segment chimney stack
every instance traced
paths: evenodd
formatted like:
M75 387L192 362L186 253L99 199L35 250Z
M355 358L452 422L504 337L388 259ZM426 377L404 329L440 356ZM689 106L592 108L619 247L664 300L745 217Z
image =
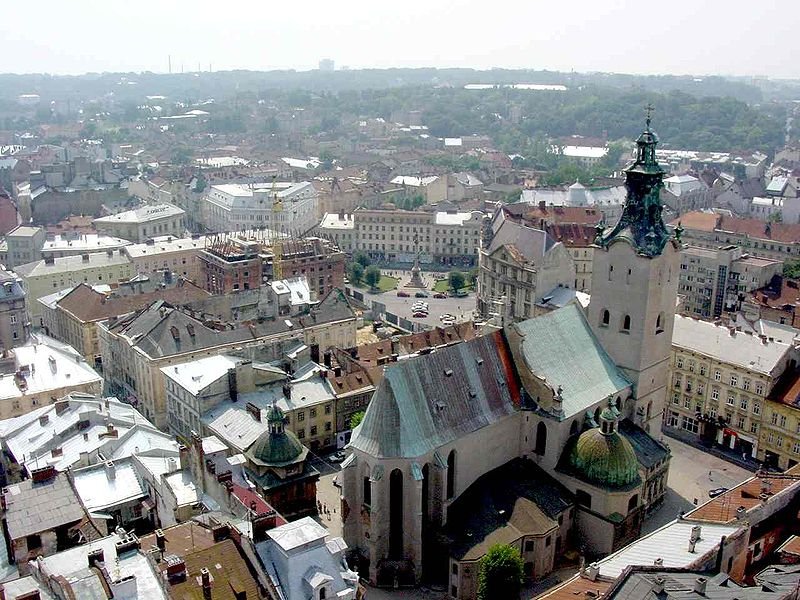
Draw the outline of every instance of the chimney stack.
M166 540L165 535L162 529L157 529L155 532L156 542L158 549L163 553L166 549Z
M707 583L707 578L703 577L698 577L694 583L694 592L701 595L705 595Z
M664 578L659 576L655 578L652 588L653 594L661 594L664 590Z
M201 580L202 584L203 596L205 600L211 600L212 596L211 591L211 579L209 570L206 567L201 570Z
M599 574L599 567L597 563L593 561L586 570L586 577L590 580L594 582Z

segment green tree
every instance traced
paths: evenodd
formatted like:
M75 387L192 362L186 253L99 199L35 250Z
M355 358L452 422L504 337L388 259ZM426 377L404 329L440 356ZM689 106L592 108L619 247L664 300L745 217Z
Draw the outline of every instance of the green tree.
M491 600L500 599L507 600L518 599L520 595L523 572L523 561L519 551L511 545L497 544L489 548L486 554L479 560L478 589L478 600Z
M359 252L354 255L354 261L359 263L365 268L371 265L371 260L364 252Z
M466 279L464 273L458 270L454 270L449 273L448 279L450 288L455 292L456 292L464 287Z
M350 429L353 429L359 425L362 421L365 415L365 411L362 410L352 414L350 418Z
M356 284L360 282L363 276L364 276L365 268L360 262L354 261L349 265L349 269L348 274L350 281Z
M373 289L377 288L381 280L382 275L381 271L376 265L371 265L367 267L364 273L364 279L367 284Z
M787 261L784 263L783 272L784 277L792 279L800 279L800 260L793 260L791 261Z
M467 281L471 286L476 287L477 283L477 279L479 274L479 270L478 267L472 267L469 271L467 275Z

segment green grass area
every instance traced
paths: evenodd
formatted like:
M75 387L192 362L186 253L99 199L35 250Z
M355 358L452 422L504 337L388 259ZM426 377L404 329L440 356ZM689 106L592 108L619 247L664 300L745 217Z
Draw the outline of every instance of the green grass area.
M443 279L445 280L437 281L433 287L433 291L436 292L449 293L450 289L448 279ZM472 286L468 284L461 289L467 291L472 291Z
M382 275L381 279L378 286L378 290L381 292L386 292L394 289L397 287L398 281L397 279L384 275ZM366 283L362 279L358 284L354 284L355 287L362 289L367 289L368 287Z

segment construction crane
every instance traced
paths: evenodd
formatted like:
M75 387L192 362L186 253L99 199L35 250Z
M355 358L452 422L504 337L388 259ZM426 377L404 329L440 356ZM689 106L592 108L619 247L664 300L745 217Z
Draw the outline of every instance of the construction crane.
M282 241L279 237L279 232L275 231L275 235L273 238L272 248L273 252L273 281L277 281L283 279L282 266ZM276 176L274 175L272 179L271 192L273 202L272 207L273 215L282 213L283 207L282 201L279 199L276 187ZM275 218L271 222L276 223Z

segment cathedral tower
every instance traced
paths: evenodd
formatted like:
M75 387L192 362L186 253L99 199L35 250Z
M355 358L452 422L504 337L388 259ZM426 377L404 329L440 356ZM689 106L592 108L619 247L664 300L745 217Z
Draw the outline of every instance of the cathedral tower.
M624 413L658 439L666 400L668 363L670 354L679 272L680 228L673 237L663 223L660 193L664 172L656 161L657 135L650 129L649 106L645 131L638 137L635 161L626 170L627 195L622 215L614 227L607 228L602 224L598 225L593 262L592 291L588 314L589 322L605 350L633 383L634 399L625 403Z

